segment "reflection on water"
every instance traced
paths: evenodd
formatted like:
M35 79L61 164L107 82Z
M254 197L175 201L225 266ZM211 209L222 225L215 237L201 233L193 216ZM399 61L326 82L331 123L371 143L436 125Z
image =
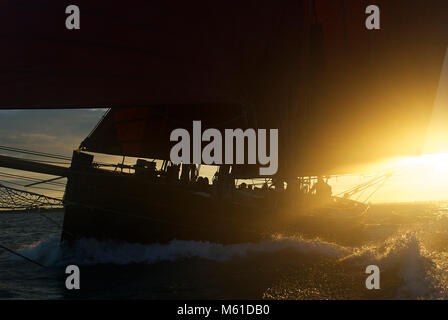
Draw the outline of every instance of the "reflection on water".
M18 250L23 254L47 266L44 270L0 250L0 298L13 299L17 298L50 299L70 298L177 299L427 299L448 299L448 203L418 203L374 206L362 232L362 241L358 233L345 235L343 239L305 236L300 234L294 236L280 237L257 244L220 245L212 243L188 241L174 241L168 244L143 245L112 242L100 242L90 239L80 240L69 247L59 244L59 228L37 214L0 214L0 243ZM76 292L65 291L65 267L69 264L77 264L81 269L81 290ZM381 290L368 291L365 287L367 265L377 265L381 271ZM62 213L56 213L51 216L61 222L63 218Z

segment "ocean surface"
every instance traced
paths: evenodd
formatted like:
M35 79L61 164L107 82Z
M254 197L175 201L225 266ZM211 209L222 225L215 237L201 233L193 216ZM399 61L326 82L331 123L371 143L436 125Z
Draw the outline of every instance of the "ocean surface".
M114 242L101 242L90 239L79 240L69 248L59 243L63 212L45 213L53 222L38 213L0 214L0 244L36 261L46 266L40 267L0 248L0 299L448 299L448 202L382 205L373 206L361 233L330 239L300 235L279 237L256 244L243 243L234 245L188 241L173 241L168 244L143 245ZM81 290L68 291L65 287L65 267L71 264L79 265L81 273ZM381 271L381 290L366 290L365 281L368 276L365 272L368 265L377 265Z

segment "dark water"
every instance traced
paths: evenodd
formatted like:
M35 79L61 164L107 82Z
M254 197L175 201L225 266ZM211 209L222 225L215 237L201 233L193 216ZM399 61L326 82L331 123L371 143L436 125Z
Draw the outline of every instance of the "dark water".
M111 242L101 242L87 239L78 241L72 248L61 246L59 240L63 213L46 213L59 223L52 223L37 213L27 214L0 214L0 243L47 266L43 269L0 249L0 299L71 299L75 298L92 299L444 299L448 297L448 203L381 205L373 207L362 234L346 234L340 241L336 238L330 239L307 238L299 234L295 237L279 238L257 244L241 244L225 246L218 244L183 241L177 241L164 245L141 245ZM71 264L79 265L81 272L81 291L69 291L65 289L65 267ZM381 290L368 291L365 286L365 268L370 265L377 265L381 271Z

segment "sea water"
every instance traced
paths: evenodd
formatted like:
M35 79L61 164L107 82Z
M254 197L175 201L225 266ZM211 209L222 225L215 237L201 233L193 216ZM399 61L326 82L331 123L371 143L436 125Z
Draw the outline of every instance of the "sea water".
M37 213L0 214L0 244L42 264L45 269L0 249L0 299L444 299L448 298L448 202L381 205L373 206L360 237L359 232L343 239L305 236L300 234L286 237L277 236L257 244L246 243L227 245L216 243L176 240L166 244L141 245L112 241L101 242L93 239L84 239L77 241L70 247L59 244L63 212L45 213L55 220L54 224ZM65 267L73 263L80 268L81 290L67 290L65 286ZM365 282L369 275L364 272L369 265L377 265L380 270L380 290L366 290Z

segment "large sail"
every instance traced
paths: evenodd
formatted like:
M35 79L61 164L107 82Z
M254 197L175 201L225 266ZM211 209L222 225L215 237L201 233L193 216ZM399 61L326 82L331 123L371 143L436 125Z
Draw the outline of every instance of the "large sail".
M357 165L392 157L418 155L422 150L432 112L448 41L448 29L446 24L448 4L442 1L348 1L322 1L314 1L315 7L312 11L310 27L310 40L307 76L308 90L290 110L289 119L295 118L289 126L293 126L291 140L287 140L290 158L296 160L286 166L287 171L302 174L316 174L346 172ZM371 31L363 26L366 20L365 7L375 3L381 11L381 29Z
M349 167L390 157L419 154L430 118L448 40L448 2L439 0L391 1L332 0L228 1L140 1L134 6L79 0L77 4L81 10L81 29L68 31L64 25L66 1L37 0L32 2L17 0L1 4L0 37L4 44L1 55L5 65L0 76L2 96L0 107L146 107L140 111L128 111L147 119L138 137L126 137L122 133L106 135L103 130L112 124L124 121L127 112L120 112L124 118L116 120L115 112L106 118L85 143L86 149L94 152L125 153L143 157L166 157L171 141L156 136L159 129L166 133L173 127L150 110L158 106L184 111L186 123L199 106L208 106L208 111L196 115L197 119L212 124L211 118L231 119L234 113L221 106L239 106L253 111L254 118L250 125L262 128L278 128L280 136L279 175L311 175L346 172ZM366 30L366 6L376 4L381 10L381 30ZM156 141L129 143L134 138Z
M277 75L266 73L264 66L266 57L273 53L278 54L277 46L278 36L282 34L285 13L290 15L289 37L297 48L301 46L300 30L304 16L303 1L237 1L167 1L163 0L147 1L141 0L128 4L105 1L80 0L76 2L80 10L80 30L67 30L65 26L65 8L73 3L69 1L35 0L3 1L0 7L0 38L2 42L2 56L3 72L0 77L3 98L0 106L13 108L30 107L56 107L61 108L146 106L151 105L250 102L258 78L269 78L269 82L276 83Z
M193 138L192 126L193 121L201 120L201 129L215 128L223 131L227 128L247 128L249 121L249 115L247 110L238 105L215 105L206 104L202 105L162 106L132 108L115 108L110 110L86 139L81 143L80 148L83 150L112 155L122 155L126 156L168 160L170 156L170 151L172 144L169 139L172 131L178 128L184 128L188 130Z

